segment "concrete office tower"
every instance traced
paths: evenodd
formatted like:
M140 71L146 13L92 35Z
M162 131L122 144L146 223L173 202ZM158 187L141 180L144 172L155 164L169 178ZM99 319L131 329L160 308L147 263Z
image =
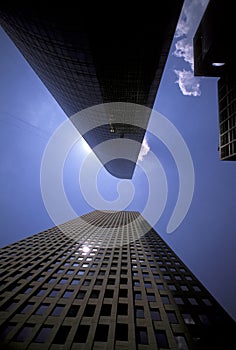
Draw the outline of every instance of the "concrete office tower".
M78 120L74 117L73 122L79 131L86 129L82 123L78 112L92 106L114 102L120 102L118 110L109 111L105 108L102 116L87 113L87 119L102 121L101 125L97 125L83 136L92 148L104 141L112 139L132 139L136 141L132 146L132 160L126 160L121 153L117 153L116 143L107 147L113 156L113 160L107 164L105 155L99 154L98 158L111 174L120 178L132 178L139 153L150 115L150 110L144 114L140 126L136 125L136 113L135 108L131 111L126 109L121 103L126 102L145 106L151 109L154 103L182 6L184 0L165 0L157 3L149 4L136 3L134 7L125 5L120 2L103 5L101 1L92 3L88 2L77 4L73 2L57 2L55 7L41 2L22 4L22 2L5 2L0 5L0 24L31 66L69 118L77 114ZM124 143L123 155L128 146Z
M197 76L204 76L219 77L218 84L218 99L219 121L219 148L221 160L236 160L236 70L235 63L236 59L235 40L234 10L233 3L229 1L219 0L210 0L205 12L194 37L194 74Z
M55 227L12 244L1 249L1 302L0 325L0 343L2 349L49 349L53 350L68 349L143 349L232 349L230 342L235 334L235 323L171 249L137 212L127 212L95 211L59 226Z

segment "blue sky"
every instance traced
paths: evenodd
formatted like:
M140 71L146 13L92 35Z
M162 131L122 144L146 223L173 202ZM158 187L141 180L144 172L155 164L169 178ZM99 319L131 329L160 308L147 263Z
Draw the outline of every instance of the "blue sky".
M143 211L149 196L148 188L149 182L148 177L152 172L151 152L155 155L164 170L168 187L167 200L163 213L155 225L156 230L227 311L236 321L236 279L236 266L235 251L236 245L235 232L236 222L234 201L236 196L236 162L223 162L219 160L218 141L217 78L193 78L193 68L191 40L206 3L205 1L193 1L187 0L185 5L159 89L153 109L160 113L175 126L188 147L194 167L195 181L194 191L190 207L179 226L170 234L165 233L176 203L179 189L178 172L174 160L164 143L148 131L146 135L146 143L143 148L146 164L150 167L147 175L142 169L144 161L139 161L132 182L134 190L134 199L126 209ZM1 229L0 244L4 246L55 225L45 207L40 186L40 173L42 158L48 143L56 129L68 120L64 113L8 37L0 27L0 93L1 193ZM79 181L80 170L88 153L81 139L73 145L65 161L63 176L64 189L71 206L77 215L81 215L94 209L83 196ZM119 181L101 169L97 178L97 187L105 200L111 201L117 198L117 185ZM162 173L159 169L159 173L153 173L157 180L157 189L161 182ZM156 202L156 207L164 194L160 192ZM169 134L169 138L173 140L176 135Z

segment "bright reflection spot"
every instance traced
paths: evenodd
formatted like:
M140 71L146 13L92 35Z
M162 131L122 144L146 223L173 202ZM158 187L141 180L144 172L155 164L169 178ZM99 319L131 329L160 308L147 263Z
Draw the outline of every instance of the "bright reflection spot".
M213 61L212 66L219 67L223 66L226 64L223 62L214 62Z
M91 249L87 246L83 246L82 249L83 252L88 253L90 250Z

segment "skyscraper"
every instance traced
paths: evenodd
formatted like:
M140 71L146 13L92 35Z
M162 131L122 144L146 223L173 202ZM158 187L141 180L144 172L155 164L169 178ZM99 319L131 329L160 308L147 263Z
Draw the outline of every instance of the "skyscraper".
M235 40L234 15L233 3L220 0L210 0L205 12L194 37L194 74L197 76L205 76L218 77L218 100L219 122L219 148L221 160L236 160L236 74L235 63L236 55L234 45Z
M75 6L75 3L57 3L54 8L42 3L24 4L8 2L0 5L0 24L31 66L69 118L89 107L101 104L105 105L102 115L87 113L87 117L81 122L79 114L71 120L80 132L84 127L83 123L97 120L98 124L82 136L92 148L106 140L123 138L132 139L136 141L132 146L132 160L126 160L122 157L122 165L116 145L109 144L109 152L113 151L113 161L106 163L106 155L99 153L98 158L112 175L122 178L131 178L133 173L150 115L150 111L146 111L141 119L140 128L136 125L135 120L140 117L136 114L135 104L152 108L154 103L182 6L183 0L167 0L159 2L157 9L154 5L135 4L135 8L125 6L120 3L116 5L98 3ZM106 104L112 102L120 102L113 111L107 109ZM126 110L123 101L134 104L133 110ZM124 144L124 154L126 148Z
M0 342L3 349L154 349L229 349L234 343L235 323L185 265L156 232L149 225L138 212L130 212L94 211L81 217L14 243L1 249L1 287Z

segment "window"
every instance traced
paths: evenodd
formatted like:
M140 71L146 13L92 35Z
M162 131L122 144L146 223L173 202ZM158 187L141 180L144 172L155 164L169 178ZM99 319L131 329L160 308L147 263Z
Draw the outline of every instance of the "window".
M76 333L74 337L73 342L78 343L86 343L89 331L89 328L91 328L87 325L80 325L77 329Z
M53 327L54 326L48 325L44 325L46 326L42 326L40 330L37 334L33 341L37 343L43 343L47 342L49 336Z
M103 281L103 279L96 279L95 284L96 285L102 285Z
M193 286L194 291L200 292L202 290L196 285Z
M168 289L174 291L176 291L176 286L173 284L168 284Z
M47 310L50 305L51 304L41 304L37 310L35 312L36 315L43 315Z
M110 285L115 285L115 279L111 278L108 278L107 284Z
M98 324L96 330L94 340L100 342L106 342L108 338L109 325Z
M45 294L46 293L46 289L43 288L41 289L37 292L36 296L41 296Z
M180 297L174 297L174 300L177 305L183 305L184 303L182 298Z
M104 297L107 298L113 298L114 291L111 289L106 289L105 292Z
M144 284L146 288L152 288L152 286L151 282L145 282Z
M189 313L186 313L182 314L182 316L184 320L185 323L188 324L195 324L195 323L192 317Z
M127 278L120 278L120 284L127 284L128 280Z
M209 319L208 318L205 314L200 314L199 317L200 320L203 325L209 325L210 323Z
M110 275L116 275L116 270L110 270Z
M56 289L53 289L49 295L49 297L56 297L58 294L60 290Z
M98 290L92 290L91 295L90 293L90 298L94 298L97 299L99 297L100 291Z
M60 304L56 305L51 314L53 316L60 316L62 312L63 311L65 306L63 305L58 305Z
M158 289L160 290L164 290L164 285L162 283L158 283L156 284Z
M74 272L74 270L72 269L70 269L66 271L66 274L73 274Z
M59 282L59 284L67 284L68 280L69 279L62 278Z
M198 304L195 298L188 298L188 299L192 306L193 305L198 305Z
M12 322L8 323L7 321L7 323L3 325L0 329L0 340L4 340L8 334L13 330L11 329L14 329L16 325L16 323L10 323Z
M152 320L156 320L157 321L161 320L160 312L158 308L151 308L150 311Z
M57 333L53 341L54 344L65 344L67 338L71 328L70 326L66 326L62 325L57 332Z
M55 282L56 280L56 278L51 278L46 282L50 284Z
M135 306L135 314L136 318L144 318L144 308L141 306Z
M128 341L128 324L117 323L116 326L115 339L121 341Z
M205 298L204 300L203 298L203 303L204 301L205 305L210 306L212 305L211 301L209 299Z
M90 279L86 279L84 280L82 285L87 286L89 286L91 282L91 280Z
M65 292L62 297L65 298L69 298L73 295L73 291L72 290L69 290L65 291Z
M31 336L34 326L35 325L30 324L26 324L26 325L22 327L18 333L17 333L13 339L16 341L20 342L24 342L29 336Z
M136 280L133 281L134 286L140 286L140 281Z
M137 344L148 344L148 336L146 327L136 327L136 340Z
M72 280L70 284L72 285L76 285L80 283L80 279L75 278L73 279Z
M77 273L77 275L81 275L79 276L84 275L85 271L83 270L79 270Z
M79 305L71 305L71 306L68 311L66 316L69 317L76 317L80 307Z
M93 316L95 311L96 305L95 305L90 304L86 305L83 316L87 317L91 317Z
M188 291L190 289L186 286L188 285L181 285L181 289L184 291Z
M176 313L173 311L166 311L167 316L170 323L178 323L177 316L176 318Z
M18 312L22 314L25 314L29 312L34 304L34 303L29 302L29 303L22 304L24 305L22 306L21 307Z
M128 304L120 303L118 303L117 310L117 314L120 315L127 315L128 313Z
M128 290L126 289L120 289L119 292L119 297L124 297L125 299L128 295Z
M147 293L147 297L148 301L156 301L155 294L153 293Z
M142 295L141 292L136 291L135 290L134 295L135 300L141 300L142 299Z
M158 347L165 348L169 348L169 346L166 334L164 330L163 331L161 330L155 330L155 335Z
M188 346L185 338L184 335L175 335L175 339L177 344L178 349L181 350L189 350L189 347Z
M169 304L170 303L169 298L168 296L164 295L165 296L161 296L161 301L162 299L163 304Z
M86 291L79 291L76 296L77 299L83 299L86 293Z
M111 314L112 305L110 304L103 304L101 308L100 316L110 316Z

